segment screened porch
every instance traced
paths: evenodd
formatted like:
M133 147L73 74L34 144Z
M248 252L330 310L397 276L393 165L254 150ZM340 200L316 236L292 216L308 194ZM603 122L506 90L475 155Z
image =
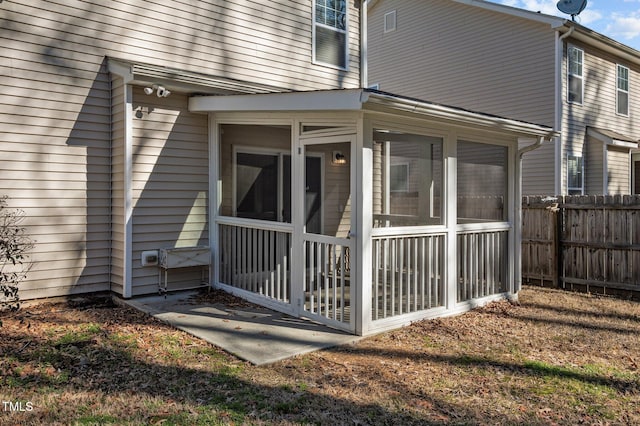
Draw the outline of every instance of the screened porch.
M518 143L534 142L552 133L549 128L404 99L372 91L350 90L346 91L192 98L190 108L210 113L210 228L214 263L212 285L268 307L297 316L305 317L361 336L396 327L418 319L453 314L501 297L515 297L519 288L519 157Z

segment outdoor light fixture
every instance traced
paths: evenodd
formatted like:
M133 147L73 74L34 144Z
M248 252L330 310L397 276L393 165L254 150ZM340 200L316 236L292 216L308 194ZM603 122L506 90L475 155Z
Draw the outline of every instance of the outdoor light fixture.
M333 151L332 158L332 164L339 165L343 165L347 163L345 155L343 154L339 151Z
M156 85L154 84L153 86L143 88L146 95L151 95L155 90L158 97L168 97L171 93L169 90L162 86Z

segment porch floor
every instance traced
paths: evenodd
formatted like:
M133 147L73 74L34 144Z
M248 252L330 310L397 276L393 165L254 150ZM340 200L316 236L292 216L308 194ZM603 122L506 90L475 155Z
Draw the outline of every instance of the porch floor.
M256 365L268 364L300 354L308 353L317 350L356 342L360 337L348 334L305 319L296 318L261 307L249 304L229 305L222 303L204 302L196 297L198 292L184 292L170 293L165 296L156 295L121 301L126 304L147 313L177 328L215 345L240 358Z

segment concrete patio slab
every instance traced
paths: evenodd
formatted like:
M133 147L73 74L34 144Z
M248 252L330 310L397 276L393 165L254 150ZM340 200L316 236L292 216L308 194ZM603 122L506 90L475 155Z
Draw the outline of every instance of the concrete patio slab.
M268 364L294 356L330 347L354 343L361 338L325 326L308 320L296 318L261 307L251 305L229 306L222 303L208 303L197 300L195 292L182 292L159 296L151 296L120 301L130 306L147 313L177 328L213 344L242 359L257 365Z

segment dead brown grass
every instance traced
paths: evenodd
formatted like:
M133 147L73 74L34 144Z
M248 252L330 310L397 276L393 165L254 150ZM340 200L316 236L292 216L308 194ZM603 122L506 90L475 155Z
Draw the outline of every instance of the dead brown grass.
M65 305L42 305L24 310L17 316L5 317L0 346L0 400L33 404L33 411L6 412L0 404L0 424L458 424L640 424L640 303L537 288L527 288L520 295L520 305L499 302L458 317L419 322L405 328L366 339L354 345L313 353L263 367L253 367L208 344L132 310L107 304L76 308Z

